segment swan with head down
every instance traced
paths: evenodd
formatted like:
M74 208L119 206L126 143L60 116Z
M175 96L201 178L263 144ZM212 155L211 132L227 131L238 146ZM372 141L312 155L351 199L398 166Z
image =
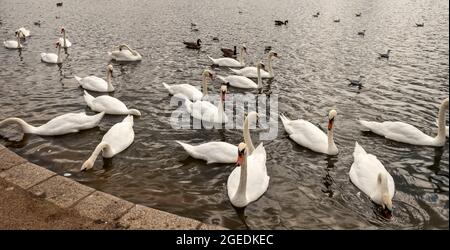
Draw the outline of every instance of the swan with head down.
M95 97L91 96L85 89L84 91L84 99L86 103L93 111L100 112L105 112L106 114L117 115L132 115L141 116L140 110L135 109L128 109L126 105L123 102L116 98L112 97L108 95L103 95Z
M119 46L119 49L108 53L111 59L120 62L125 62L140 61L142 60L142 56L136 51L132 49L127 45L123 44Z

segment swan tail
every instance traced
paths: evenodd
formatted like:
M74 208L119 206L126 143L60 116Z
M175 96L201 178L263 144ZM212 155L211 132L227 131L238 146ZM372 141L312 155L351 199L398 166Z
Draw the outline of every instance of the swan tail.
M355 143L355 147L353 155L354 156L354 160L357 160L358 158L357 156L361 155L365 155L367 154L365 150L361 147L357 141Z
M177 140L176 142L181 145L188 154L195 158L196 155L194 146L190 145L186 143L181 142Z
M101 152L102 152L104 148L109 147L109 146L106 142L102 142L97 145L97 146L90 157L84 162L80 170L80 171L87 170L93 168L95 161L100 153Z
M284 127L288 126L287 125L290 121L284 114L281 114L279 115Z
M139 110L135 109L129 109L129 113L130 115L141 116L141 112Z
M29 124L22 119L14 117L10 118L8 118L2 121L0 121L0 127L3 125L7 124L16 123L20 125L22 129L23 133L34 133L36 129L35 127Z
M98 125L103 118L106 113L104 112L106 111L103 111L93 116L94 117L98 120L96 120L96 125Z
M214 59L208 55L206 56L214 63L212 64L216 64L216 63L215 59Z
M162 83L163 85L169 92L170 93L172 94L171 89L171 87L167 84L164 82Z
M240 74L240 70L229 68L229 70L230 70L236 74Z
M88 106L91 106L93 102L93 100L96 99L85 90L84 91L84 99Z
M372 127L373 123L373 122L361 120L359 120L359 123L364 127L363 130L364 131L370 131Z
M74 77L78 82L81 86L81 82L82 78L79 77L74 75Z

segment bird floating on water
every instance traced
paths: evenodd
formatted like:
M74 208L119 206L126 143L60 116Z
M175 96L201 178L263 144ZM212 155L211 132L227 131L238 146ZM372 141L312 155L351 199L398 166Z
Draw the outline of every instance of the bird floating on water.
M62 7L63 6L63 2L58 2L60 3L56 3L57 8L58 7Z
M349 85L350 86L358 86L359 90L360 89L363 87L362 82L363 78L366 78L363 76L359 76L359 79L357 80L346 78L346 80L350 82Z
M379 58L384 58L388 59L391 51L392 50L388 49L386 54L381 53L377 53L379 54Z
M420 23L416 23L416 27L424 27L424 22Z
M365 31L367 30L361 30L363 31L359 31L357 34L361 36L365 36Z
M361 13L359 12L360 13L356 13L355 16L357 17L361 17Z
M288 21L288 20L283 21L277 20L275 20L275 25L279 26L283 25L287 25Z
M230 57L235 58L237 54L237 46L233 46L233 49L227 48L221 48L221 50L223 54L224 57Z
M197 50L201 48L201 43L202 43L201 39L197 39L197 41L195 42L189 42L183 41L183 44L187 45L186 46L186 48L193 49L197 49Z

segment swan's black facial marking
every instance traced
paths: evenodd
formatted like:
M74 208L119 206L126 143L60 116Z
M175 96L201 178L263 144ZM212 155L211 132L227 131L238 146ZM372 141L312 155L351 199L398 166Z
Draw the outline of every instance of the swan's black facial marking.
M329 119L328 126L328 130L331 130L333 127L334 121L334 117L330 118L332 119Z

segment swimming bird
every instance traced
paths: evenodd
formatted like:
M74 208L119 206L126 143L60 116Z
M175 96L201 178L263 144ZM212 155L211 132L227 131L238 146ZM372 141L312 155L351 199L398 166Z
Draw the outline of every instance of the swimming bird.
M358 86L360 90L363 86L362 87L362 82L363 78L366 78L363 76L359 76L359 79L357 80L346 78L346 80L350 82L349 85L350 86Z
M4 46L9 49L20 49L24 46L21 45L20 36L21 31L16 31L15 34L16 40L8 40L3 42Z
M22 27L18 29L17 32L21 31L20 32L19 34L20 38L25 38L30 36L31 35L30 30L25 29L27 28Z
M360 13L356 13L355 16L357 17L361 17L361 13L359 12Z
M260 198L268 189L270 177L267 175L266 158L266 151L262 143L250 154L249 152L248 145L242 142L238 146L238 155L236 167L229 176L227 180L227 194L233 206L238 207L244 207Z
M386 170L382 163L378 160L376 156L369 154L355 141L355 148L353 153L354 161L350 168L349 175L350 179L354 185L362 191L375 203L381 206L391 212L393 211L392 199L395 193L395 184L393 178Z
M46 63L57 64L62 63L62 60L60 54L61 49L61 45L58 41L56 44L57 52L57 54L53 53L42 53L40 54L41 58L42 61Z
M440 106L438 116L438 128L437 135L433 137L427 135L412 125L402 122L393 122L389 121L379 122L360 120L359 121L364 128L364 130L368 130L376 134L383 136L388 139L408 144L423 146L428 146L441 147L445 145L446 138L445 123L445 114L449 107L449 98L444 99Z
M365 36L365 31L367 30L361 30L363 31L359 31L357 34L361 36Z
M318 13L311 15L316 18L320 16L319 15Z
M218 105L216 106L212 103L206 100L199 100L192 102L186 97L184 101L184 105L191 116L199 120L212 123L220 124L228 122L228 118L224 111L224 104L227 91L227 87L224 83L220 89L220 97Z
M247 67L240 69L229 69L232 71L236 74L245 76L249 78L257 78L258 76L258 72L257 67L251 66L252 67L248 66ZM270 51L268 55L268 72L264 70L261 70L261 77L264 78L274 78L274 75L272 65L272 58L279 58L278 53L274 52L275 51Z
M60 2L55 4L57 5L55 6L59 7L63 6L63 2Z
M197 101L202 99L203 97L208 95L208 80L213 80L214 78L214 74L209 70L204 70L202 74L202 85L203 93L196 87L192 85L188 84L179 84L169 85L163 82L163 86L168 90L170 94L176 96L180 98L186 98L193 101Z
M261 61L257 65L257 83L247 77L241 75L237 75L219 76L218 74L217 78L226 83L229 83L231 86L239 88L252 89L261 89L262 87L261 68L265 68Z
M392 50L388 49L386 54L381 53L377 53L379 54L379 58L384 58L389 59L389 56L391 51Z
M108 52L108 54L111 60L114 60L120 62L125 62L140 61L142 60L142 56L135 50L131 49L127 44L121 44L118 50L110 52Z
M239 61L235 59L226 57L222 58L216 58L218 59L211 58L209 55L208 58L213 62L213 66L214 65L225 67L244 67L245 65L245 57L243 56L247 55L247 50L245 46L246 45L243 45L240 51L239 57Z
M416 27L424 27L424 22L420 23L416 23Z
M92 154L83 164L80 171L91 169L94 165L96 159L101 151L103 158L111 158L121 152L127 148L133 143L135 135L133 128L133 124L134 124L132 115L128 115L128 116L124 118L122 122L114 124L103 137L101 142L97 146L94 150Z
M237 53L237 46L233 46L233 49L227 48L221 48L221 50L223 54L223 56L228 57L234 57L232 58L236 57Z
M284 116L285 115L280 115L280 118L286 131L291 139L295 141L296 143L313 151L329 155L337 155L339 151L334 141L334 121L337 114L336 110L331 110L328 115L328 129L326 134L320 129L316 126L310 122L302 119L296 120L291 120Z
M0 126L7 124L15 123L20 125L24 134L35 134L45 136L53 136L62 135L70 133L74 133L78 132L82 130L90 129L95 127L99 124L105 113L102 112L95 115L90 116L83 113L69 113L55 117L46 123L38 127L33 126L29 124L23 120L15 117L6 119L0 122Z
M186 46L186 48L193 49L197 49L197 50L201 48L201 43L202 43L201 39L197 39L197 41L195 42L189 42L183 41L183 44L187 45Z
M118 99L107 95L103 95L95 97L91 96L85 89L84 92L84 99L86 103L93 111L100 112L105 112L106 114L117 115L132 115L141 116L141 114L138 110L134 109L128 109L124 103Z
M71 47L72 43L66 38L66 31L64 27L61 28L61 32L63 35L64 36L58 39L60 40L58 40L60 44L61 44L63 48L67 48Z
M333 21L336 23L340 22L340 19L334 19Z
M106 81L103 79L96 76L89 76L82 78L75 76L73 77L77 80L81 87L87 90L99 92L113 92L115 89L111 82L112 75L113 71L113 67L110 63L107 67L107 79Z
M37 21L36 22L35 20L34 25L39 26L41 25L41 21L39 20Z
M283 25L287 25L288 21L288 20L283 21L277 20L275 20L275 25L279 26Z

